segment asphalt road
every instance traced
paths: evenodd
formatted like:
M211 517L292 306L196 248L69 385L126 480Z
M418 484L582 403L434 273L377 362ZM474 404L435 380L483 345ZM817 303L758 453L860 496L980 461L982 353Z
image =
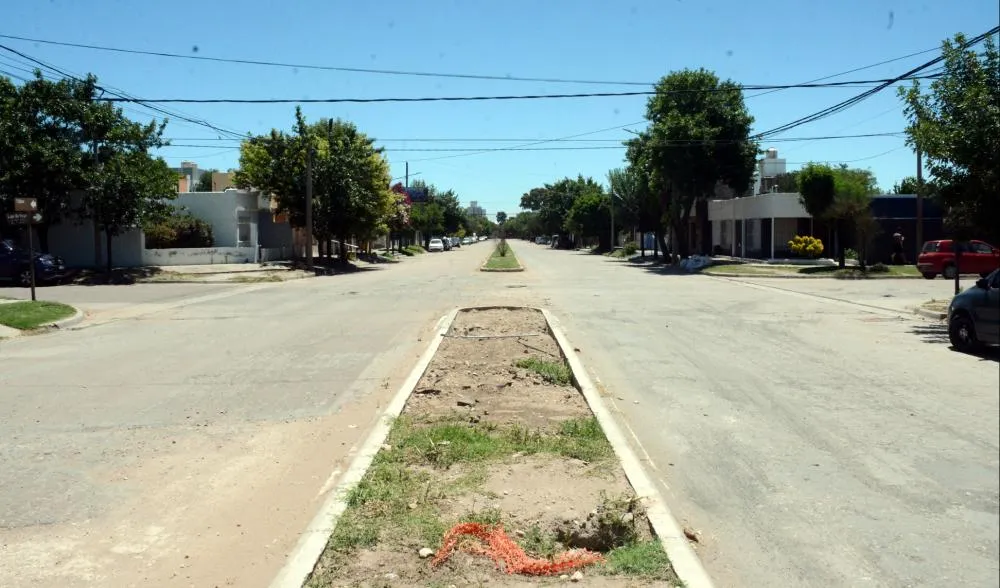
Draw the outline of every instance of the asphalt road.
M868 286L821 280L735 280L668 275L600 257L514 242L528 272L490 275L475 270L491 248L485 243L356 274L249 286L151 285L53 290L52 298L92 307L90 327L0 343L0 586L267 585L384 404L411 368L436 320L456 305L529 304L552 308L638 442L680 519L701 534L700 553L719 586L831 586L998 585L998 363L948 351L940 328L895 307L926 296L924 280L892 280Z
M297 539L380 411L411 369L436 321L459 302L478 299L478 266L488 251L484 244L354 274L247 286L149 284L123 287L62 287L39 290L43 297L75 303L95 312L79 329L0 342L0 571L0 586L267 586Z
M669 274L583 253L560 251L524 243L514 245L531 270L523 277L560 319L647 455L679 518L701 534L700 554L719 586L997 586L999 581L998 479L1000 371L996 352L982 359L950 351L943 328L908 313L899 301L932 298L944 283L909 280L846 282L835 280L736 280Z

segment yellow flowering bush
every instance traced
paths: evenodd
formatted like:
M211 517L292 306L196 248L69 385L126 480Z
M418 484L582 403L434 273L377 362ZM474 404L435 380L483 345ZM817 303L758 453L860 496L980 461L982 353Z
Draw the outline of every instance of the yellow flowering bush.
M815 237L809 236L797 235L787 243L790 250L796 255L808 258L816 258L820 256L825 249L821 240Z

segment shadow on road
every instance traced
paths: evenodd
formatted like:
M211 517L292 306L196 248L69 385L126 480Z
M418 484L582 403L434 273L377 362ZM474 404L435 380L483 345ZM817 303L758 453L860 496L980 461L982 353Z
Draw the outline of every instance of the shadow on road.
M948 335L947 325L941 323L937 324L917 325L910 329L911 333L917 335L925 343L940 345L947 348L953 352L958 353L951 347ZM979 351L967 354L984 361L991 361L1000 363L1000 347L986 347Z

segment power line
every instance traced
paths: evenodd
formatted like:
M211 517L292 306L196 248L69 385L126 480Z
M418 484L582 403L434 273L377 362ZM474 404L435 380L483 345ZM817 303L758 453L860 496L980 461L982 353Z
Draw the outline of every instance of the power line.
M759 139L784 132L793 128L819 120L843 111L880 92L891 85L916 74L941 62L945 59L943 54L906 72L872 89L857 95L849 99L833 105L817 112L756 135ZM974 45L1000 31L1000 25L967 41L962 45L961 50Z
M655 91L630 91L626 92L599 92L515 95L457 96L355 98L173 98L126 98L122 97L105 99L110 102L130 102L134 101L159 104L172 103L207 104L287 104L344 103L387 103L493 101L617 97L653 96L659 93ZM788 89L854 87L876 84L881 88L887 83L897 83L901 81L913 79L929 79L933 76L913 76L901 78L868 80L858 80L826 83L771 85L741 85L734 88L715 88L708 90L678 90L670 93L707 93L770 89Z

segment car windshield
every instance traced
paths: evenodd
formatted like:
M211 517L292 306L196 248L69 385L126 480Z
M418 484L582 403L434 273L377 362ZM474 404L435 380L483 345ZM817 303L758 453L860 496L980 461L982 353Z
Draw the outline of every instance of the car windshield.
M940 241L932 241L924 244L922 250L923 253L927 253L936 252L940 251Z

